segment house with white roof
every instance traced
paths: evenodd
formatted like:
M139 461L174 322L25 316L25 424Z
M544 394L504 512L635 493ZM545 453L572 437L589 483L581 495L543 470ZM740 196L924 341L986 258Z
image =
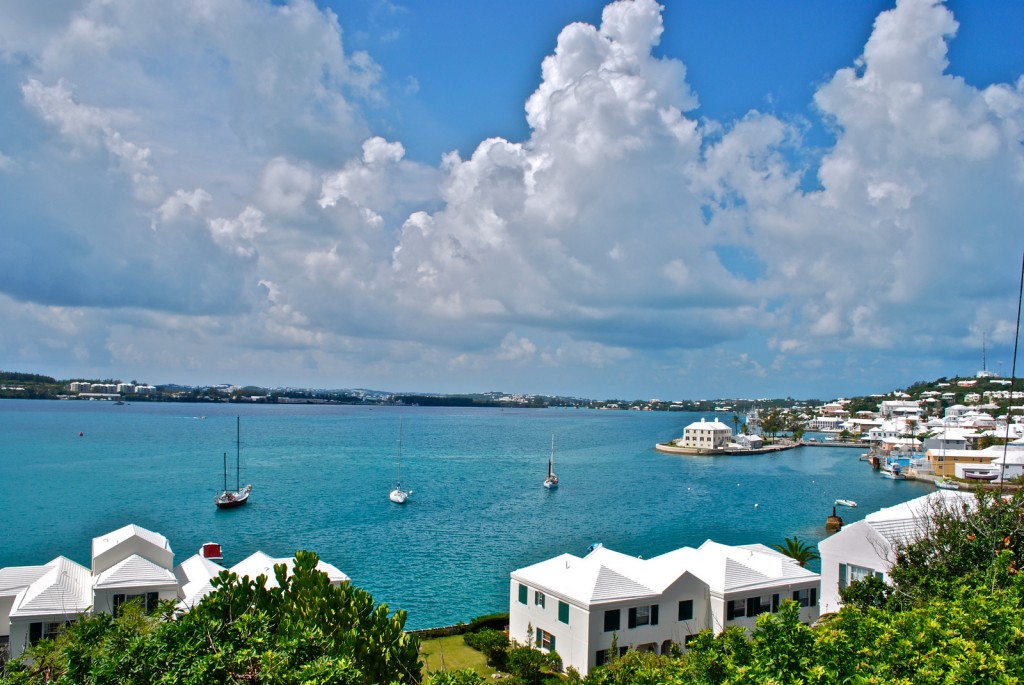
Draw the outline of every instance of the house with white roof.
M173 572L173 553L167 540L163 535L130 524L92 540L93 612L116 614L118 606L127 601L140 601L148 612L155 609L161 600L177 600L178 584Z
M840 591L853 581L873 576L888 582L888 574L894 562L897 545L918 539L925 531L926 520L935 506L945 506L975 497L972 493L944 490L938 490L927 495L871 513L862 520L846 526L831 536L818 543L821 567L821 588L820 607L821 613L836 612L841 606Z
M727 546L708 540L697 549L686 547L646 560L616 552L599 545L582 558L566 554L511 572L509 637L521 643L531 640L542 651L557 651L565 666L573 666L583 675L607 660L614 639L621 653L629 648L666 654L674 644L684 649L687 640L708 627L717 633L731 626L753 627L757 614L777 611L782 601L791 599L801 603L801 619L809 623L816 619L819 575L799 566L796 561L763 545Z
M174 555L167 539L161 534L131 524L92 539L91 570L62 556L44 565L0 568L0 646L7 644L11 658L17 657L30 645L43 638L54 636L83 613L116 613L123 603L138 600L148 612L156 608L161 600L177 601L179 610L188 611L213 589L211 581L225 568L197 554L176 567L172 566ZM256 552L232 568L241 577L267 576L267 587L278 586L273 567L285 563L291 575L295 559L270 557L262 552ZM334 566L321 560L317 566L335 586L350 579Z
M6 625L0 624L0 630L5 628L11 657L18 656L30 644L44 638L54 636L80 614L89 610L93 602L92 597L91 576L87 568L65 557L58 557L42 567L16 567L1 569L7 583L14 585L8 589L17 592L10 599ZM6 599L0 591L0 602L6 606Z
M681 440L676 440L675 444L681 447L708 450L722 449L732 441L732 429L717 418L710 422L703 418L685 427L683 436Z

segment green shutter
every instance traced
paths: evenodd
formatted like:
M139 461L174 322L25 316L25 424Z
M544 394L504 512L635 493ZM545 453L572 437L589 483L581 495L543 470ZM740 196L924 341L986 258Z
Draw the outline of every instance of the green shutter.
M563 623L569 624L569 606L566 602L559 601L558 606L558 620Z
M839 564L839 589L841 590L846 588L847 584L847 564Z
M528 589L524 584L519 584L519 602L524 605L528 603Z
M556 639L554 635L552 634L553 635L549 635L550 646L549 651L556 651Z
M658 625L659 615L659 605L656 604L651 606L650 613L650 626Z
M631 629L636 628L637 622L637 612L636 608L630 608L628 611L628 628Z

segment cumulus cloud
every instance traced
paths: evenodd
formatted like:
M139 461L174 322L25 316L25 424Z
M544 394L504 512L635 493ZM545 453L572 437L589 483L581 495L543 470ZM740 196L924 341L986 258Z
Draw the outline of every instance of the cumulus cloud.
M1006 296L1010 251L999 250L1024 210L1024 80L977 89L950 72L946 47L959 28L949 9L932 0L904 0L879 16L858 62L835 73L818 91L813 104L835 138L809 169L799 125L756 110L731 123L695 119L698 102L681 61L656 51L663 32L662 7L652 0L623 0L607 5L598 26L575 22L563 29L525 106L526 140L485 139L465 158L452 151L434 168L406 159L404 142L373 134L362 111L386 105L378 87L383 74L369 54L345 52L339 19L308 0L280 3L180 0L156 5L85 0L61 4L53 13L0 11L0 55L18 73L19 98L3 102L26 122L15 149L13 132L0 132L0 199L11 211L11 236L0 256L0 293L7 312L51 341L72 325L79 343L53 347L80 362L201 372L277 368L341 384L453 378L462 387L480 377L523 381L522 368L546 369L543 379L591 387L599 376L654 384L731 373L758 379L836 367L824 359L876 353L934 355L967 347L980 329L1006 340L1007 318L992 302ZM13 352L23 344L7 333L0 349ZM44 257L55 269L31 270Z

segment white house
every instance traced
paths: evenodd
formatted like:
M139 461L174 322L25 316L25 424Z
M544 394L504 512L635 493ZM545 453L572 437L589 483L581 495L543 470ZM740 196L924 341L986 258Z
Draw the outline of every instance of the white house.
M141 602L148 611L154 609L161 600L177 600L179 610L187 611L213 589L210 582L224 567L196 554L175 568L173 564L173 551L164 535L131 524L93 539L91 569L64 557L58 557L45 565L0 568L0 646L7 644L11 658L17 657L30 645L43 638L54 636L83 613L116 613L121 604L133 600ZM289 576L295 560L288 558L273 558L261 552L256 552L232 568L238 575L253 578L266 574L268 587L277 586L273 565L284 563L289 568ZM348 580L347 576L331 564L321 561L316 565L336 585Z
M818 575L799 566L794 560L762 545L726 546L708 540L699 548L682 548L647 560L618 553L599 545L582 558L566 554L511 572L509 636L520 643L530 640L543 651L557 651L566 667L573 666L583 675L607 660L614 639L621 653L630 648L667 654L673 644L684 648L687 640L708 627L718 632L731 625L752 628L757 614L777 610L783 600L792 599L802 604L801 619L809 623L817 618Z
M821 567L821 586L820 609L822 613L836 612L841 606L840 591L853 581L873 575L888 582L888 573L893 564L896 545L917 539L924 533L926 519L935 506L946 506L966 498L973 499L974 494L958 491L938 490L927 495L871 513L862 520L849 525L818 543Z
M705 449L722 449L732 441L732 429L717 419L708 422L703 418L699 422L695 422L685 427L682 441L677 440L676 444L682 447Z

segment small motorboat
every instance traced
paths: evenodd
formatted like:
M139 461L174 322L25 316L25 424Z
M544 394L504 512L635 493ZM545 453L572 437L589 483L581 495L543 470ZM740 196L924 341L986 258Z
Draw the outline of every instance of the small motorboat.
M959 490L960 485L950 477L946 476L935 481L935 486L941 489L952 490Z
M846 499L836 499L834 503L837 506L843 506L852 508L856 508L858 506L856 502L852 500Z

